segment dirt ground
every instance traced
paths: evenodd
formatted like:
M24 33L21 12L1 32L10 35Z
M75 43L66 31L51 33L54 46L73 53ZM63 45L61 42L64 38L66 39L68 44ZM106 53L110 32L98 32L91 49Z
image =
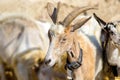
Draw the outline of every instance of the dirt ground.
M49 1L50 2L56 5L59 1L60 2L62 3L59 15L59 19L62 20L72 9L73 11L73 8L77 7L88 6L86 5L91 6L95 5L98 6L98 10L91 11L93 12L91 13L95 12L96 13L105 20L108 20L117 15L118 16L120 12L119 8L120 6L120 0L0 0L0 14L9 13L16 13L28 15L35 18L39 20L48 21L50 21L50 19L47 13L46 9L46 5Z

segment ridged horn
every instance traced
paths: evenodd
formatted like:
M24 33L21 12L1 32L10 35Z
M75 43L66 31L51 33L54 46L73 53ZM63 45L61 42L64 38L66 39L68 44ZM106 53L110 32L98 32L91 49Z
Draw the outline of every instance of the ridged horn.
M62 24L63 26L67 27L78 15L88 10L94 9L98 9L97 8L91 7L85 6L87 7L78 8L74 10L67 16L66 17L63 21Z
M58 22L58 16L60 9L61 2L58 2L57 6L56 17L56 22Z
M90 17L88 18L83 18L76 23L74 23L76 24L71 27L73 27L71 31L73 32L77 29L81 27L83 25L90 19L92 18Z

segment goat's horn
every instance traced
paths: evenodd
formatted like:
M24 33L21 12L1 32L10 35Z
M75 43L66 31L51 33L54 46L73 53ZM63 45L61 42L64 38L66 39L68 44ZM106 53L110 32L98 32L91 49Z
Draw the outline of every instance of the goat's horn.
M76 23L75 22L75 26L74 24L73 27L72 31L74 31L79 28L83 25L90 19L92 18L90 17L88 18L83 18Z
M56 22L58 22L58 16L60 8L61 3L59 1L57 5L57 10L56 15L57 13L56 18Z
M47 11L50 17L51 17L53 13L53 9L51 8L54 8L53 4L48 2L47 5Z
M78 15L88 10L95 9L97 8L91 7L85 6L87 7L78 8L75 10L74 10L63 20L62 25L64 25L66 28Z

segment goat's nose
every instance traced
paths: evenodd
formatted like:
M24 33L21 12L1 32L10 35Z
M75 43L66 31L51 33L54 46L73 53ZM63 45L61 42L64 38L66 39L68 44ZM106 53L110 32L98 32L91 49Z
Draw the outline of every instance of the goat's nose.
M45 61L45 64L49 64L51 61L51 59L49 59Z

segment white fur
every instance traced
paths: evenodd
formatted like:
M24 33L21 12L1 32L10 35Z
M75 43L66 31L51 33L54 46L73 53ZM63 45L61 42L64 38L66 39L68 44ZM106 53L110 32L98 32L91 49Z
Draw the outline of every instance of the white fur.
M49 43L48 41L48 37L46 37L49 26L45 23L40 22L40 25L36 20L29 18L31 17L26 17L25 15L13 14L7 14L0 17L0 28L2 35L1 33L0 36L1 34L0 45L0 57L2 60L3 61L7 64L9 64L8 66L12 67L15 72L16 75L18 80L29 80L28 72L30 71L27 69L34 65L34 63L30 64L32 63L29 64L29 60L31 62L34 58L34 57L36 54L37 53L33 54L33 53L31 54L27 53L26 55L25 51L28 51L32 49L33 48L39 48L39 50L43 51L43 53L44 54L40 54L38 55L42 55L40 56L45 55L44 52L48 50L46 49L49 47L47 47ZM5 21L9 21L10 22L15 21L19 23L19 20L21 20L20 24L24 25L23 28L24 26L24 31L23 31L21 36L18 38L17 39L18 35L18 33L22 30L19 27L15 28L16 29L12 32L9 33L12 34L13 35L9 35L10 34L5 31L9 31L7 30L9 29L13 30L8 26L8 28L6 29L5 30L3 26L1 26L1 25L5 25ZM2 62L0 63L1 67L3 65ZM0 71L0 75L2 72L4 73L3 71ZM14 27L13 23L12 26ZM7 35L9 36L7 37L6 37ZM28 60L27 62L25 61ZM32 22L32 26L31 24ZM48 28L46 27L48 26ZM29 22L31 23L28 23ZM47 31L46 29L47 28Z

